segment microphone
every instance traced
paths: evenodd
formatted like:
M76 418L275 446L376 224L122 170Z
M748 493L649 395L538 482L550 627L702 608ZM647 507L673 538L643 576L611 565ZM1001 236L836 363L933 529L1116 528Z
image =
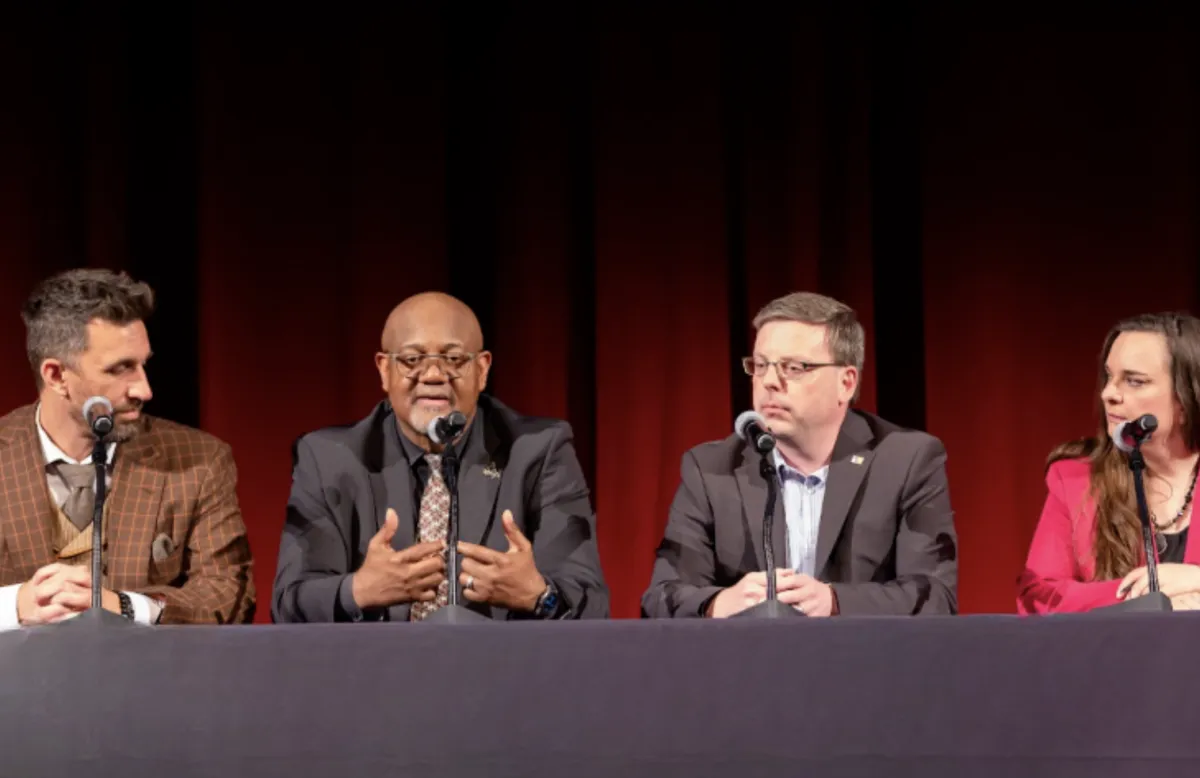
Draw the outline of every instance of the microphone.
M1131 453L1134 448L1150 438L1157 428L1157 420L1155 416L1150 414L1146 414L1134 420L1121 422L1114 431L1113 436L1114 446L1124 453Z
M763 555L766 578L766 597L763 602L734 614L738 618L784 619L805 616L790 605L780 603L777 597L776 572L773 537L774 516L779 490L778 475L770 455L776 444L774 437L767 431L765 422L759 414L753 411L745 411L736 418L734 426L735 434L744 440L760 455L759 472L766 484L767 492L763 512L762 535Z
M74 618L66 620L62 624L98 624L104 626L130 626L136 622L103 609L103 577L105 569L102 556L104 545L103 523L105 518L105 506L108 494L107 477L109 444L103 439L114 430L114 409L112 403L104 396L92 396L84 404L82 410L83 416L95 438L92 448L91 464L95 472L95 495L92 518L91 579L91 607Z
M86 401L83 406L83 416L93 434L98 438L102 438L112 432L114 425L114 410L111 402L103 396L93 396Z
M1144 484L1145 461L1140 448L1143 442L1149 439L1157 428L1158 423L1155 416L1146 414L1134 420L1121 422L1111 435L1116 448L1128 455L1128 464L1133 477L1135 498L1142 530L1143 544L1149 591L1144 596L1099 609L1117 611L1151 611L1168 612L1174 610L1170 600L1160 589L1158 577L1158 561L1153 527L1150 519Z
M467 421L465 415L458 411L454 411L449 414L432 419L427 426L427 435L435 444L446 445L460 435L465 428Z
M766 429L765 421L759 414L753 411L745 411L737 417L734 427L735 433L746 441L756 451L761 454L767 454L775 448L775 439Z
M436 444L445 446L442 456L441 468L445 485L449 494L449 504L446 539L447 551L446 578L449 584L446 604L425 618L425 622L454 624L490 621L488 617L461 604L459 576L460 564L458 549L459 527L458 453L449 444L463 432L467 423L465 415L457 410L447 415L430 420L426 430L428 437Z

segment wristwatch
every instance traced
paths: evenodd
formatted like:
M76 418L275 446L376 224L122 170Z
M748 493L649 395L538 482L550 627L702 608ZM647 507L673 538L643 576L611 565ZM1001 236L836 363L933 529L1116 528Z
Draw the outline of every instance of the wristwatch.
M135 619L135 614L130 596L124 592L118 591L117 594L119 600L121 615L126 618L133 620Z
M538 618L545 619L552 618L556 616L561 606L562 600L557 587L549 578L546 579L547 586L536 602L533 613Z

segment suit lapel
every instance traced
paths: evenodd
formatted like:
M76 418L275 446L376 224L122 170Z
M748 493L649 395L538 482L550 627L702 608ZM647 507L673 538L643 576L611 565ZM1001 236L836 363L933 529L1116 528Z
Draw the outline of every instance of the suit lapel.
M459 534L460 540L480 545L485 538L493 539L489 529L494 519L495 504L503 466L493 458L492 452L501 448L499 438L485 422L484 415L481 408L477 413L463 451L459 479ZM508 544L502 543L498 550L505 550ZM502 538L504 533L500 532L495 537Z
M736 477L745 513L745 520L750 542L754 550L756 562L755 569L763 572L766 568L766 560L763 542L764 518L769 487L761 472L761 458L756 454L751 454L748 447L743 449L743 460L736 470ZM773 513L772 540L775 568L784 568L788 566L786 538L786 518L781 490L777 494Z
M374 498L375 512L373 534L384 524L387 509L392 508L397 512L398 526L391 545L394 549L400 550L413 544L416 536L416 516L414 510L414 498L415 490L411 466L402 449L394 416L389 414L384 417L382 468L377 472L371 472L370 477Z
M34 406L27 406L12 415L5 431L0 437L0 493L3 497L0 513L3 524L0 532L6 552L3 584L19 583L28 579L36 569L54 561L53 536L56 519L45 476L45 463L36 429Z
M416 519L414 503L415 488L411 465L403 450L394 414L390 412L383 415L380 427L382 454L377 466L371 469L368 476L373 498L374 516L370 517L374 524L369 527L370 535L374 535L384 524L388 507L396 511L398 523L391 545L394 550L401 550L413 544L416 536ZM389 621L403 622L408 621L410 606L407 602L387 608ZM366 544L368 537L362 539L362 546Z
M152 543L157 531L170 532L170 527L158 527L162 514L160 506L166 478L165 466L151 425L132 440L118 445L114 453L112 491L107 497L105 541L111 552L108 563L109 579L115 588L142 586L148 579Z
M862 417L851 411L844 421L835 446L828 474L819 525L814 570L821 577L871 464L874 452L867 448L874 438L870 428Z

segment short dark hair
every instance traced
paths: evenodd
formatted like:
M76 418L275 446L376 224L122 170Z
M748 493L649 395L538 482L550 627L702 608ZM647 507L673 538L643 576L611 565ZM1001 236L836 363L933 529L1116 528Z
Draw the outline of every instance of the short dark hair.
M65 271L42 281L33 291L23 307L21 315L26 327L26 351L40 390L42 383L40 372L42 362L49 357L68 363L87 349L87 324L96 319L120 325L146 320L154 311L154 292L148 284L135 281L125 273L104 269L83 268Z
M861 380L865 359L865 332L854 310L847 305L831 297L809 292L795 292L773 300L765 305L754 318L753 325L757 331L771 321L793 321L826 326L826 340L834 360L841 365L855 367L859 375L859 383L856 387L852 402L857 401L861 387Z

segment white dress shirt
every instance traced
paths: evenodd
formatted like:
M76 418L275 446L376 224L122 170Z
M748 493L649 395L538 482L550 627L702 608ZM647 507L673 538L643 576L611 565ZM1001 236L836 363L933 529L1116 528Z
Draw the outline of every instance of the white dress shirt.
M21 583L0 587L0 630L14 629L20 626L18 614L18 593ZM53 442L40 423L40 404L35 413L35 422L46 463L62 460L70 464L90 464L93 460L91 454L81 461L68 456ZM144 624L155 624L161 615L162 604L155 600L142 594L128 592L134 612L135 621ZM69 495L69 491L60 479L52 478L48 472L46 476L51 495L58 507L62 508ZM115 441L108 444L107 457L111 464L117 444ZM106 485L111 484L111 472L106 478Z

